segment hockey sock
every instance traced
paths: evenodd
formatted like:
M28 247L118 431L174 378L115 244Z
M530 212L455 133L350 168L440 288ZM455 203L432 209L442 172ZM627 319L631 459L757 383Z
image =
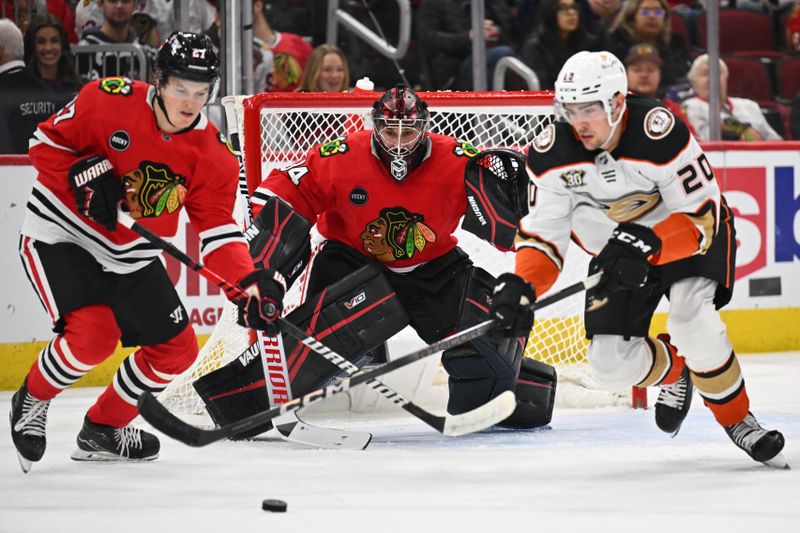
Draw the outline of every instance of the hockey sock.
M30 394L41 400L49 400L76 382L85 374L112 354L117 344L120 334L110 308L102 305L90 305L75 310L65 314L63 332L58 334L42 351L28 374L28 386Z
M158 395L171 381L190 366L197 354L197 342L192 327L187 327L180 334L166 342L157 345L143 346L124 360L117 371L112 382L89 410L88 415L92 422L119 427L125 426L138 415L137 403L139 396L145 391Z
M679 378L685 367L685 360L683 356L679 355L676 348L670 342L670 336L667 334L659 334L656 339L648 337L645 340L653 355L653 363L650 371L646 377L636 386L641 387L645 387L657 385L669 385L675 383Z
M707 372L700 372L692 371L692 380L697 390L703 398L705 404L712 412L719 423L724 426L730 426L743 420L749 410L749 399L747 394L743 376L737 359L733 350L726 362L718 368Z

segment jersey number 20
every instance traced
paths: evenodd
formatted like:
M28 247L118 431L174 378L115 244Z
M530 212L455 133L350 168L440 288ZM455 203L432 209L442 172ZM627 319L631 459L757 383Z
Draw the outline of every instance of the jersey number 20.
M712 181L715 177L710 164L705 154L701 154L698 158L680 169L678 175L681 181L683 187L687 195L696 191L705 185L705 181Z

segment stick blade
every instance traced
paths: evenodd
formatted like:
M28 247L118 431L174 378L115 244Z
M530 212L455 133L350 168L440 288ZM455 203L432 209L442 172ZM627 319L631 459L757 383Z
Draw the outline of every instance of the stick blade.
M508 418L516 408L516 397L512 391L505 391L490 401L466 413L447 417L443 428L442 433L448 436L461 436L488 428Z
M187 445L197 447L204 446L221 438L216 436L217 430L204 430L187 423L175 416L165 407L149 392L145 392L138 398L138 409L143 418L156 429L166 435Z
M324 449L351 450L364 450L372 440L372 434L367 432L357 432L317 426L306 422L299 418L293 411L280 416L274 419L274 426L281 437L290 442Z

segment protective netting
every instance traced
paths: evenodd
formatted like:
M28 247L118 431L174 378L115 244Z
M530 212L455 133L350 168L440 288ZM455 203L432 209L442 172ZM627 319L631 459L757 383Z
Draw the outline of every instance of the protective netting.
M229 133L243 132L244 158L251 190L273 169L291 165L302 160L309 149L351 132L371 127L370 110L374 95L352 95L335 97L310 93L285 95L274 93L251 98L231 97L223 100L229 117ZM431 131L451 136L480 148L508 148L522 151L541 130L553 120L549 96L541 93L524 93L517 96L493 93L421 93L431 112ZM537 312L535 326L526 349L526 355L557 367L559 374L559 402L582 406L627 402L630 395L624 391L608 394L592 381L586 369L586 341L583 326L583 294L578 294ZM161 399L171 410L181 413L201 413L203 409L191 386L194 380L240 355L251 342L250 334L235 324L235 308L227 303L215 330L203 348L196 364L164 392ZM513 254L500 252L471 234L458 230L460 245L478 265L495 275L513 270ZM572 247L565 261L565 268L551 293L582 279L586 275L588 257L576 247ZM305 273L286 297L286 307L290 310L300 302L305 280ZM230 110L236 110L236 122L232 123ZM569 392L570 383L579 383L575 391ZM442 383L439 375L433 382Z

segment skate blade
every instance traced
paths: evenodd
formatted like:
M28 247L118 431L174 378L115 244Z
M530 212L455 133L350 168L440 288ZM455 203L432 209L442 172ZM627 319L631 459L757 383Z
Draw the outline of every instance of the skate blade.
M19 463L22 470L25 474L29 473L32 468L33 462L25 458L18 452L17 454Z
M763 465L764 464L773 468L780 469L784 469L788 470L791 469L783 454L780 453L771 459L767 461L763 461Z
M147 457L134 459L121 456L110 452L102 451L89 451L78 449L72 453L71 458L73 460L83 462L146 462L154 460L158 458L158 454Z

